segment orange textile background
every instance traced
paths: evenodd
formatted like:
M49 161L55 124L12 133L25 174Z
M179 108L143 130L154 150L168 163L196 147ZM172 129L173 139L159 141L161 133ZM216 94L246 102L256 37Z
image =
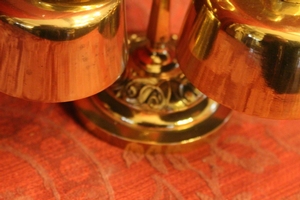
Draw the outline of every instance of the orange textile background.
M257 199L295 200L300 199L300 121L276 121L257 118L234 112L228 123L208 142L202 144L190 152L183 153L161 152L161 148L153 147L144 147L137 144L128 144L124 150L102 141L83 128L76 120L71 103L49 104L30 102L0 94L0 200L46 200L51 199L60 200L98 200L107 199L152 200L183 199L208 200L215 199L244 200ZM147 17L151 1L127 0L127 7L128 20L136 22L128 24L130 30L141 30L146 28ZM175 32L179 30L184 11L187 6L185 0L174 0L173 6L172 25L171 29Z

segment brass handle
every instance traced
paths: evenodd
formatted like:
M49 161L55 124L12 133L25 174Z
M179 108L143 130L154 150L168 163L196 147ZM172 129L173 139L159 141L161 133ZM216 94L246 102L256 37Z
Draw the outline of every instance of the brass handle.
M153 0L152 4L152 8L148 27L147 36L150 42L151 47L154 48L164 48L165 44L169 41L170 35L170 0Z

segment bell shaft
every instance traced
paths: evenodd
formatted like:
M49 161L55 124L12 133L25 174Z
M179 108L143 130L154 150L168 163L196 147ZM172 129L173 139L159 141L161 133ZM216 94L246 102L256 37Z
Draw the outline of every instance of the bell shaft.
M170 0L153 0L149 23L147 32L147 36L150 42L151 47L154 48L161 49L159 48L164 48L165 44L169 41L170 37Z

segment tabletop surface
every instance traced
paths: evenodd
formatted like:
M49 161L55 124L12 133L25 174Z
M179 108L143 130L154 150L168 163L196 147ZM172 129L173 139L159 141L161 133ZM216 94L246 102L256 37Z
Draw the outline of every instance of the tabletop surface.
M124 150L106 143L84 129L76 119L72 103L49 104L30 102L0 94L0 200L37 200L60 199L64 200L87 199L152 199L156 200L175 199L196 199L200 200L221 199L239 200L262 199L295 200L300 198L300 130L299 121L278 121L257 118L234 112L228 123L216 133L211 140L200 145L188 152L180 153L169 151L163 151L158 147L144 147L138 144L128 143ZM146 11L149 5L149 0L142 4L136 4L135 0L128 1L128 19L133 19L134 15L129 14L132 10ZM142 18L140 23L131 25L133 29L144 28L146 19ZM184 5L184 1L174 1L178 12Z

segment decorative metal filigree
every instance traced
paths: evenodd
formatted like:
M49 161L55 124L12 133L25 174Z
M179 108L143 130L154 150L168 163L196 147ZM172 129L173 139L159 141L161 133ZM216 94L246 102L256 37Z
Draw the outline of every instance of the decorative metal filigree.
M136 77L141 72L134 71L133 72L131 68L130 73L124 73L122 78L118 81L110 88L111 92L110 93L116 96L119 100L126 104L136 109L140 109L150 111L158 111L165 112L178 111L183 110L195 103L198 103L207 97L195 88L190 83L182 73L180 73L174 77L160 78L162 77L156 77L152 74L146 73L144 71L144 77ZM134 70L137 70L135 67ZM144 69L137 69L142 70Z
M162 49L152 49L147 46L147 39L142 36L138 36L134 34L129 38L129 43L132 55L128 62L126 69L118 81L111 87L107 89L107 92L119 101L132 108L144 111L163 112L175 112L185 110L199 103L207 97L195 88L186 78L180 69L177 61L175 57L174 49L177 37L172 36L169 44Z

